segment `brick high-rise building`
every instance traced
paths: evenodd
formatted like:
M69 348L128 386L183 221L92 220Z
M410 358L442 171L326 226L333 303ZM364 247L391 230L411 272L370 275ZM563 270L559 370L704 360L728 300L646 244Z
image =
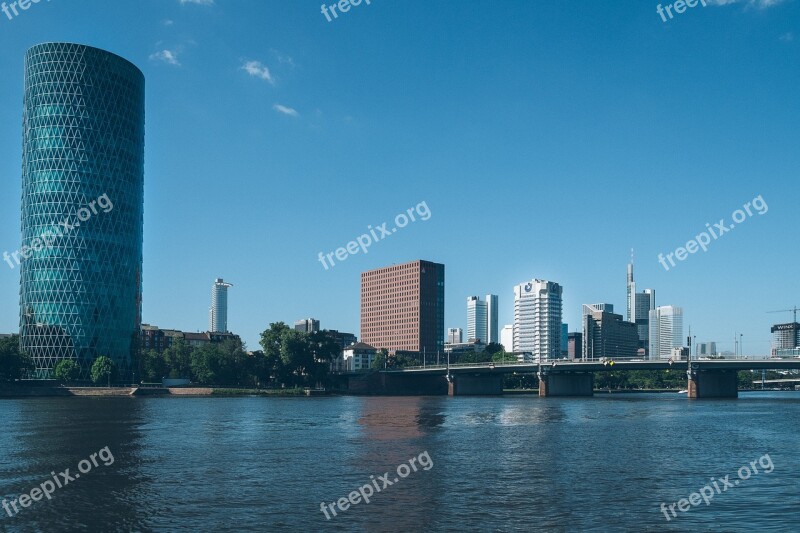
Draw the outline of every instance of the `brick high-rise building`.
M425 353L431 355L444 351L444 294L445 268L443 264L420 260L408 263L381 268L361 273L361 338L363 342L379 349L386 348L390 353L401 352Z

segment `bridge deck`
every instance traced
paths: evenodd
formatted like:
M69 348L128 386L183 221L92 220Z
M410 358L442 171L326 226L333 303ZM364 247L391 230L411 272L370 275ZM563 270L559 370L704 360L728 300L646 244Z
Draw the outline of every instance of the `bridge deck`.
M467 373L535 373L541 369L550 372L602 372L626 370L664 370L668 369L687 370L687 361L636 361L628 360L599 362L599 361L563 361L541 363L520 362L470 363L449 365L450 374ZM760 370L764 369L779 370L800 369L800 358L782 358L748 359L717 360L703 359L690 361L694 370ZM440 364L421 367L412 367L401 369L381 370L382 373L402 373L446 374L449 366Z

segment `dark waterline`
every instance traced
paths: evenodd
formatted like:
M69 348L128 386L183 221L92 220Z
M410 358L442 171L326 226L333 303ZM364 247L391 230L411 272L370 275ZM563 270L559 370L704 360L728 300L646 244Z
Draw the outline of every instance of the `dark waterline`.
M68 467L74 473L79 462L107 445L115 457L112 466L101 465L53 494L53 500L35 502L12 519L0 508L1 531L724 531L796 531L800 490L797 474L800 469L800 392L746 392L739 400L689 401L681 394L614 394L585 399L544 399L526 396L487 398L407 397L243 398L51 398L0 401L3 430L0 436L0 492L5 499L17 498ZM759 474L668 522L658 507L688 497L714 478L738 479L737 470L768 453L775 470ZM426 451L434 465L426 471L421 468L371 498L326 521L319 504L340 499L388 471L394 480L397 466Z

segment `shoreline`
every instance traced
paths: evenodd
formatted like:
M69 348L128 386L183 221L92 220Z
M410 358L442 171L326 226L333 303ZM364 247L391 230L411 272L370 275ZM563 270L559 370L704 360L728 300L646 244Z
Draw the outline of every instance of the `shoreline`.
M131 387L53 387L0 385L0 399L24 399L54 397L91 397L95 398L124 397L138 398L143 397L158 397L191 398L202 397L213 398L252 397L267 397L288 398L332 396L385 396L354 394L339 390L322 390L297 388L289 389L256 389L209 387L161 387L157 388ZM678 394L680 389L643 389L621 390L595 389L593 394L600 395L623 394ZM538 396L538 389L504 389L502 396ZM739 389L738 393L761 392L797 392L790 390Z
M313 397L330 395L332 391L299 388L287 389L254 389L211 387L54 387L0 385L0 399L22 399L52 397L93 397L97 398L110 397L226 397L252 396L275 397Z

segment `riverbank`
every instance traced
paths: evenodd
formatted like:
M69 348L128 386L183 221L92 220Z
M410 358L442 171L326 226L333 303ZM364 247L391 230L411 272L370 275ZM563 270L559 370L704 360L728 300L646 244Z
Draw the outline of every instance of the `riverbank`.
M347 391L335 391L297 388L289 389L259 389L196 387L54 387L7 385L0 385L0 399L14 399L48 397L147 397L151 396L166 397L215 397L219 398L234 397L312 397L338 395L345 396L349 395L364 396L360 394L352 394ZM623 394L680 393L679 389L594 389L594 395L616 394ZM538 396L538 389L503 389L503 396ZM760 389L740 389L739 393L754 392L761 392Z
M144 397L148 396L201 397L263 396L268 397L303 397L329 395L331 391L298 388L290 389L255 389L200 387L52 387L9 385L1 385L0 390L0 399L12 399L46 397Z

